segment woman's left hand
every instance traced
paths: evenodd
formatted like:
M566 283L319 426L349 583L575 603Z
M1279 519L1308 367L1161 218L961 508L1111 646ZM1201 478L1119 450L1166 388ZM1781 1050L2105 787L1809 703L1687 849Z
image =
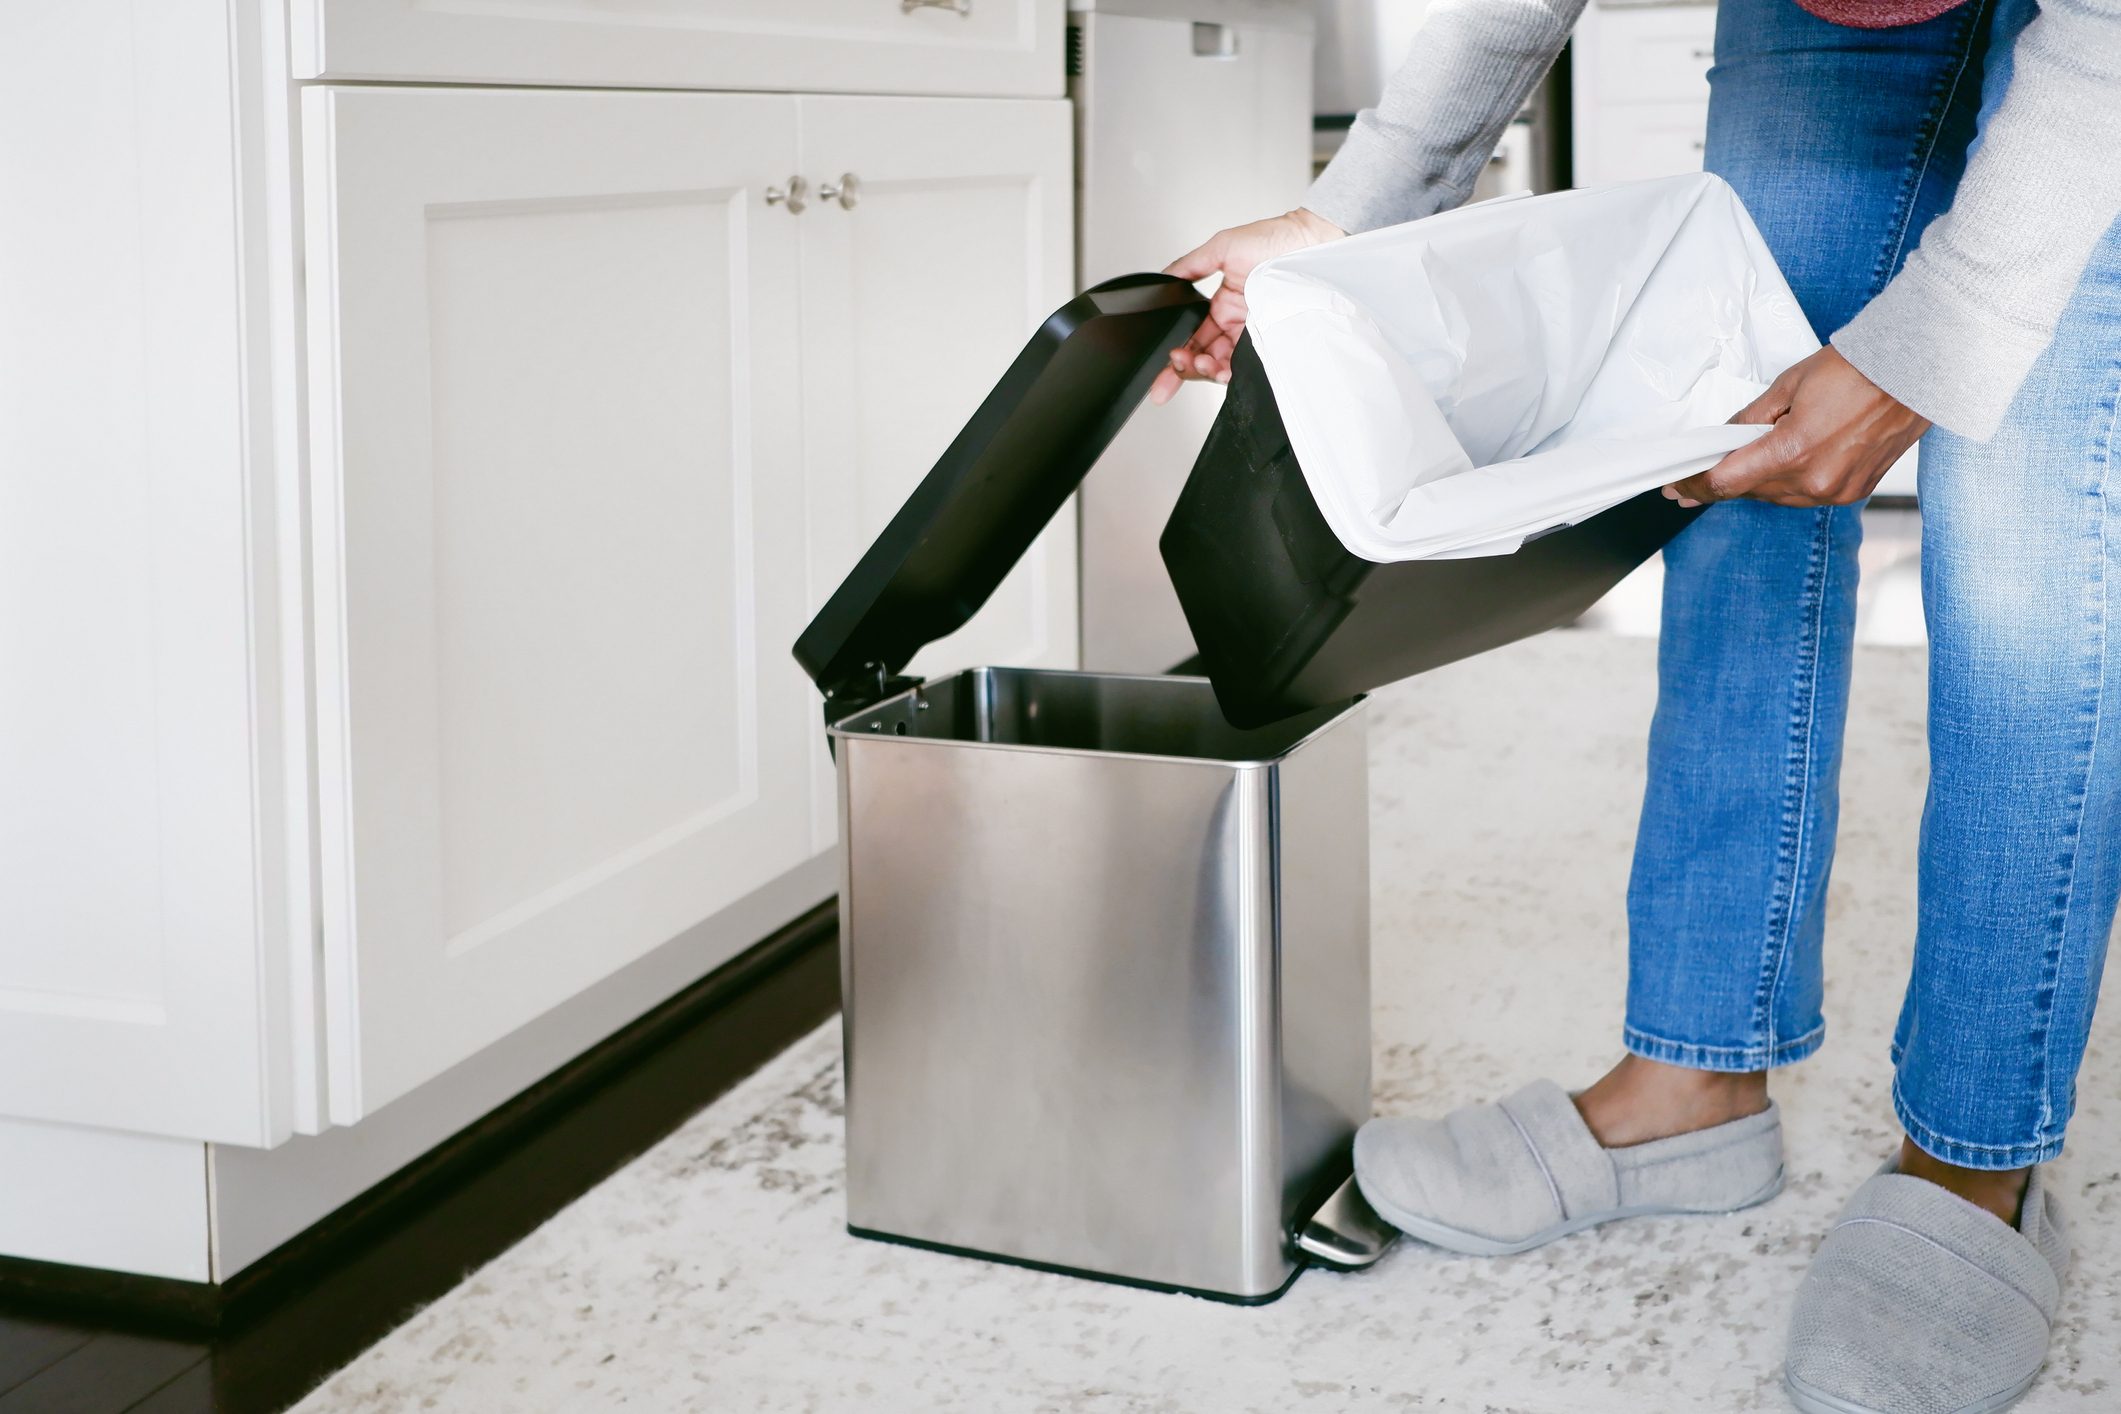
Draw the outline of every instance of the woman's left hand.
M1664 489L1664 495L1687 506L1745 497L1797 508L1852 504L1868 497L1893 463L1928 429L1931 423L1870 381L1829 345L1789 368L1758 398L1729 420L1735 424L1772 424L1772 429L1755 441L1726 455L1712 468Z

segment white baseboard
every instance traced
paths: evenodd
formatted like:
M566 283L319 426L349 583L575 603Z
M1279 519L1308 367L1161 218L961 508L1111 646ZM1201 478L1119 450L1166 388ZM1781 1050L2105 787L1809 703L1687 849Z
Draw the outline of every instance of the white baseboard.
M206 1145L199 1141L16 1119L0 1119L0 1253L15 1257L197 1282L210 1280Z
M207 1145L212 1178L211 1233L213 1280L225 1280L450 1136L827 898L837 887L837 850L820 856L352 1126L294 1138L273 1149Z

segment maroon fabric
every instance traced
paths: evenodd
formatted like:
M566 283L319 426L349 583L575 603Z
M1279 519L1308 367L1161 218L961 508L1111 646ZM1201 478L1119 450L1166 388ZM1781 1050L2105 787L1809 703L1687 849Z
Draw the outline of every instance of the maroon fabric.
M1882 29L1910 25L1930 20L1969 1L1967 0L1796 0L1802 9L1828 22L1857 29Z

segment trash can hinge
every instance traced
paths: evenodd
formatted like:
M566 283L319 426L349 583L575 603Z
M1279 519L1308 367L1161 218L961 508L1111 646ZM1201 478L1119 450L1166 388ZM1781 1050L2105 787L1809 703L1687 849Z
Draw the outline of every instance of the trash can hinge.
M874 704L921 684L925 680L919 677L890 673L881 662L864 663L858 671L825 687L823 709L825 722L829 726Z

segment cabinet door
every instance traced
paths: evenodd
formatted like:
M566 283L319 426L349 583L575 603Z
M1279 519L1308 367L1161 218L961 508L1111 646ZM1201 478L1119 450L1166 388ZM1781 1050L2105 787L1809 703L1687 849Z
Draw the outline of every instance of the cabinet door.
M1603 182L1642 180L1700 170L1704 159L1708 107L1700 102L1614 105L1602 115L1592 155L1595 162L1595 181Z
M667 94L313 89L304 94L326 950L333 1042L333 1117L343 1122L385 1103L811 856L808 687L787 654L805 608L796 397L796 218L763 196L795 170L795 104L788 98Z
M256 53L236 6L83 3L0 7L0 414L0 1114L237 1143L265 1143L285 1133L285 1088L272 1054L291 932L274 875L284 862L278 807L274 510L277 481L265 282L255 277L265 227L243 151L251 110L239 58ZM24 1195L0 1162L0 1204Z
M1063 0L506 0L295 0L291 17L297 77L837 92L1059 96L1064 86Z
M802 98L803 168L816 190L853 180L851 206L816 191L801 221L804 261L803 330L806 478L813 507L814 601L829 595L968 419L1040 322L1071 295L1070 118L1066 102ZM1072 667L1076 661L1076 526L1071 502L970 624L914 659L913 672L931 675L977 664Z
M1700 170L1704 152L1709 88L1707 76L1713 63L1716 10L1712 4L1643 7L1605 4L1588 6L1574 34L1571 44L1573 177L1577 186L1650 178Z
M805 479L810 505L810 594L813 610L830 594L964 424L1039 323L1072 294L1071 119L1065 101L802 98L803 169L815 188L854 181L852 203L816 193L802 217ZM917 655L910 670L929 676L976 664L1071 667L1078 663L1076 513L1071 501L967 626ZM812 756L815 843L829 846L836 830L830 763L820 743Z
M1610 104L1673 102L1707 103L1709 96L1708 72L1714 62L1715 6L1695 4L1641 8L1601 7L1597 23L1599 40L1595 57L1596 70L1588 76L1599 99Z

